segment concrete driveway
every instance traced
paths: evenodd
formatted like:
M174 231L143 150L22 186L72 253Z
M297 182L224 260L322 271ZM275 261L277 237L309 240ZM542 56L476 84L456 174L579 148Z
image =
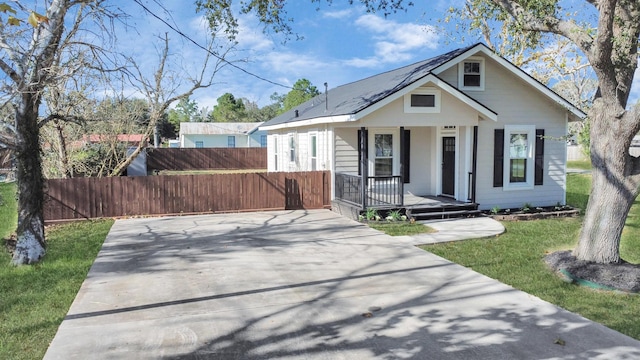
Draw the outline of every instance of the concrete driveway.
M640 359L640 342L417 248L406 238L393 238L327 211L320 210L175 217L122 220L116 222L44 359L426 359Z

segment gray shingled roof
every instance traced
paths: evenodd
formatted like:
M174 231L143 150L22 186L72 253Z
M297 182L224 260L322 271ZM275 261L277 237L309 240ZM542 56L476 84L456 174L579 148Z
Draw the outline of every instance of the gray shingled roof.
M269 126L295 122L323 117L355 114L378 102L428 75L436 68L477 45L471 46L454 50L450 52L400 68L376 75L331 89L326 94L322 94L264 123L263 126ZM328 97L328 108L324 103ZM294 116L297 110L298 116Z

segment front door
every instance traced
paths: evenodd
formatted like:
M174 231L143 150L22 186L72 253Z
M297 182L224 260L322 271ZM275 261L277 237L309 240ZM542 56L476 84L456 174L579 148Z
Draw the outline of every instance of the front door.
M455 149L455 137L443 137L442 142L442 195L455 196Z

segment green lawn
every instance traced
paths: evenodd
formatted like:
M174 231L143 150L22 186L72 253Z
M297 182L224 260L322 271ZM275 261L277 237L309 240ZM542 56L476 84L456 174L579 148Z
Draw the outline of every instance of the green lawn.
M3 247L0 253L0 359L41 359L75 297L113 222L112 220L99 220L74 223L47 228L48 249L45 258L38 265L17 267L10 265L10 257ZM0 193L3 201L0 207L0 235L4 238L15 230L16 222L15 186L11 184L0 184Z
M511 222L504 222L506 233L498 237L435 245L423 246L424 249L550 302L640 340L640 325L637 321L637 315L640 311L640 296L596 291L563 282L547 268L542 259L546 253L574 247L580 230L582 218L561 219ZM640 203L636 202L631 211L623 236L621 248L622 257L628 261L640 263ZM568 176L568 201L570 205L584 208L589 192L589 175L572 174Z
M574 161L568 161L567 164L567 168L573 169L590 170L592 166L590 160L578 160Z
M17 222L17 212L16 191L16 187L15 183L0 183L0 239L3 239L11 234L15 229Z

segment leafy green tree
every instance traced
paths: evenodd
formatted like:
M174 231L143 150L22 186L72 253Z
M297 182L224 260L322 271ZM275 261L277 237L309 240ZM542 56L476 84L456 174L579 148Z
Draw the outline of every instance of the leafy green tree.
M274 102L274 106L278 108L278 114L283 113L307 101L320 94L317 88L308 80L303 78L296 81L291 91L283 95L276 93L272 94L271 98Z
M180 100L176 105L174 109L170 109L167 114L168 122L172 125L174 134L179 134L180 122L196 122L203 121L201 114L198 108L197 102L187 97Z
M215 105L212 113L215 122L243 122L248 120L244 104L241 99L237 99L230 93L226 93L217 98L217 105Z
M298 80L294 85L292 90L287 93L283 100L283 113L307 101L320 94L317 88L311 84L309 80L303 78Z
M252 122L262 122L267 121L277 116L280 105L278 104L273 104L267 105L261 108L259 106L256 102L243 98L242 101L244 104L246 113L247 121Z
M572 43L586 58L596 77L598 87L592 106L588 111L590 123L590 156L593 168L591 192L577 246L572 253L579 259L597 263L621 263L619 247L623 228L631 206L640 191L640 158L631 156L628 151L633 138L640 130L640 106L629 104L631 89L638 63L638 44L640 36L640 2L633 0L578 0L574 1L546 0L542 1L520 0L467 0L463 5L472 10L478 20L503 25L499 30L505 39L510 39L514 49L528 49L543 45L547 34L560 36ZM290 22L284 9L286 1L253 0L240 3L240 10L245 13L255 13L260 21L271 29L291 34ZM223 26L237 32L236 17L231 6L232 0L200 0L196 2L197 10L203 11L213 29ZM392 12L411 4L398 0L360 0L367 10Z

